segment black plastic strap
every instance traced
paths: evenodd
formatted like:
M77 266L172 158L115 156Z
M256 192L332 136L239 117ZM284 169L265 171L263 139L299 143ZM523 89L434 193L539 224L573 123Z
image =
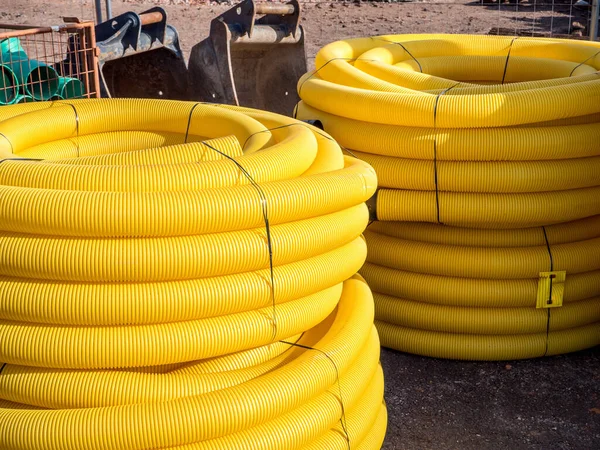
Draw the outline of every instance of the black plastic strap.
M437 157L437 113L438 103L441 96L445 94L452 89L459 85L461 83L456 83L456 84L442 91L436 96L433 113L434 117L434 132L433 151L434 173L435 192L436 210L436 216L438 224L444 224L440 219L440 213L439 190L438 178Z
M514 37L511 41L510 45L505 62L501 84L504 84L508 66L509 60L513 46L514 42L520 37Z
M573 73L581 66L591 59L595 58L596 56L600 54L600 50L593 55L583 61L573 68L569 75L569 77L573 76ZM595 72L596 74L599 72Z
M336 376L336 382L338 386L340 404L341 408L341 414L340 423L344 432L347 442L348 450L352 449L351 448L351 443L349 433L347 429L347 422L340 380L339 370L334 360L325 352L319 349L313 347L307 346L300 344L287 341L280 341L280 342L288 345L318 352L326 357L330 361L334 368Z
M79 135L79 118L78 113L76 108L73 104L64 102L60 103L63 104L70 106L73 110L75 115L76 129L76 133L77 141L76 140L77 155L78 159L80 156Z
M398 42L391 41L377 37L371 37L371 39L378 40L392 44L398 45L403 48L404 51L415 61L419 68L419 72L423 73L422 67L420 63L416 58L402 43Z
M220 154L235 164L256 190L259 195L261 204L263 218L265 225L267 240L271 285L271 294L273 313L273 318L274 330L273 337L275 337L277 333L277 317L276 312L275 289L274 276L273 253L272 239L271 235L269 218L268 213L268 204L266 195L260 186L246 169L236 160L218 149L203 141L201 143L212 150Z
M323 65L313 71L309 76L304 79L298 88L298 95L300 96L302 88L305 82L307 81L330 63L334 61L340 60L349 61L347 62L355 61L358 59L356 58L346 58L341 57L337 58L333 58L324 63Z
M357 159L360 159L350 150L345 147L344 147L338 143L338 144L342 150L343 151L347 152L349 155Z
M544 226L542 226L543 233L549 256L550 262L550 271L553 271L554 269L553 257L552 254L550 244L548 239L546 230Z
M317 73L331 62L341 60L351 62L359 60L360 58L347 58L339 57L337 58L333 58L324 63L323 65L313 71L309 76L304 79L298 88L298 96L302 97L301 96L301 91L304 84ZM294 119L298 118L297 117L297 104L292 114ZM378 61L373 60L361 59L361 60L365 61L376 62Z
M0 136L4 138L9 144L11 149L11 153L15 154L14 153L14 148L11 141L10 140L7 136L2 133L0 133Z
M205 105L208 103L203 102L199 102L194 104L190 110L188 118L188 121L185 134L184 143L187 143L189 135L190 125L191 125L192 115L196 107L200 105Z
M542 228L546 245L549 256L550 262L550 273L554 270L553 256L551 250L550 244L548 239L546 230L543 225ZM544 356L546 356L548 351L548 345L550 328L551 312L551 308L547 308L547 312L546 337ZM552 297L553 279L551 275L550 280L550 284L549 297L548 301L550 304Z
M267 129L263 130L253 133L247 138L242 146L242 150L245 152L246 146L251 139L255 136L264 133L286 128L294 126L301 126L306 128L318 135L328 140L333 141L334 139L325 133L323 133L316 131L315 127L303 122L296 122Z

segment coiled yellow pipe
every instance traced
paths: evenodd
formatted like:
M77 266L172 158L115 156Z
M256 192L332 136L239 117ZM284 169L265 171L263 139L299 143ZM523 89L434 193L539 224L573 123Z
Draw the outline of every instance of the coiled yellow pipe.
M366 258L366 245L361 234L368 222L367 200L376 190L375 172L362 161L344 156L333 139L313 127L282 116L239 108L171 101L137 100L104 100L27 104L0 109L0 448L18 449L122 449L187 448L192 449L291 448L379 448L386 430L378 336L373 326L373 303L369 288L357 272Z
M378 219L365 234L369 250L368 263L360 270L374 290L376 322L385 346L436 357L467 359L500 359L527 358L573 351L600 344L600 105L596 100L600 92L600 43L499 36L432 35L399 35L345 40L326 45L316 56L316 70L305 75L297 86L302 100L295 111L298 118L316 120L351 153L376 168L380 187L373 201ZM563 307L536 309L541 273L566 271L566 282L557 288L564 296Z
M536 357L580 350L600 344L600 253L596 247L598 238L597 216L580 221L530 229L500 230L455 228L444 225L378 222L366 234L369 250L369 262L360 270L375 291L376 321L383 345L406 351L437 357L465 359L511 359ZM563 292L563 306L550 309L536 309L540 273L551 270L567 272Z

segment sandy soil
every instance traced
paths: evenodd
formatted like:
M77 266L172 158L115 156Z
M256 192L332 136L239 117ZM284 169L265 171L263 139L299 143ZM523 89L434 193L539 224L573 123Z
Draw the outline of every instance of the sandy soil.
M486 34L497 27L538 32L552 29L554 33L565 34L576 31L568 25L574 21L587 26L587 11L572 9L574 19L569 19L569 6L556 3L553 14L550 6L536 6L534 11L533 1L521 1L517 7L514 3L502 3L499 10L497 4L489 3L482 5L480 1L451 0L432 1L411 3L345 2L303 3L302 24L306 31L307 53L311 69L316 51L326 43L343 38L383 34L432 32L441 33L471 33ZM178 29L183 50L187 55L193 45L208 36L210 20L231 7L231 3L203 3L193 0L188 5L166 0L113 0L113 13L117 14L130 10L140 12L157 3L165 7L169 15L169 22ZM81 18L94 19L93 0L3 0L0 10L0 22L11 23L27 23L45 25L60 23L61 17L74 15Z

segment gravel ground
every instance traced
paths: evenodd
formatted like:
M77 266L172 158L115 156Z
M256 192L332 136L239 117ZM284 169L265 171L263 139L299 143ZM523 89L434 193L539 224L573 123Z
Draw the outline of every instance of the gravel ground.
M506 363L482 363L447 361L409 355L383 349L382 362L386 376L386 398L389 414L388 432L384 448L411 450L442 449L480 450L491 449L572 449L591 450L600 449L600 348L564 356ZM572 33L571 20L566 10L558 4L553 14L549 7L538 6L533 13L533 2L519 2L519 13L515 14L515 4L504 4L499 12L497 6L481 6L478 1L447 0L443 3L323 3L303 5L303 24L306 30L309 65L313 66L314 55L325 43L342 38L376 34L420 32L487 33L495 27L528 29L535 25L536 31L553 29L556 33ZM113 8L116 14L129 10L142 11L155 3L166 4L170 23L178 28L184 52L188 52L194 44L207 36L210 19L232 6L192 0L186 1L113 0ZM3 0L0 6L0 22L48 25L60 23L60 17L76 15L83 18L93 18L93 3L89 0ZM585 26L587 11L574 10L574 19Z
M466 362L441 360L416 356L384 349L381 358L386 378L386 399L389 414L388 431L384 449L424 450L431 449L483 450L488 449L590 450L600 448L600 347L591 350L561 356L510 362Z

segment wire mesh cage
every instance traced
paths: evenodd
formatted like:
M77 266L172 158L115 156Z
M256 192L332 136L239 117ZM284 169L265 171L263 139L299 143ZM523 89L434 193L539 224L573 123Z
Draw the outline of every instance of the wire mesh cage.
M541 37L553 37L577 39L591 39L592 34L595 40L597 33L597 25L593 20L598 20L595 0L480 0L480 5L492 12L497 11L497 26L492 28L488 34Z
M74 21L57 26L47 27L37 27L25 25L0 24L0 105L39 101L66 99L99 97L99 85L94 27L94 23Z

